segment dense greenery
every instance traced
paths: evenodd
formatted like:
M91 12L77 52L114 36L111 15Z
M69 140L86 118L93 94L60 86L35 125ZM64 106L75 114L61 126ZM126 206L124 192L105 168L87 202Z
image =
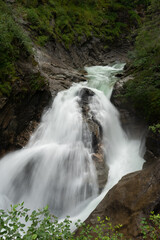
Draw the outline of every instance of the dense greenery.
M36 0L32 1L25 0L21 1L19 0L19 12L23 13L23 17L29 22L31 30L34 30L34 35L35 39L39 44L43 45L49 40L57 39L63 43L68 47L74 43L81 42L85 38L90 38L94 36L99 38L107 43L116 41L121 39L119 38L123 36L123 33L126 37L128 32L132 26L137 24L140 20L139 16L135 10L140 5L144 7L148 4L149 0L137 1L119 0L87 0L89 1L81 0L82 1L73 0L67 1L69 0L48 0L40 1Z
M136 39L135 46L135 50L131 53L132 61L132 65L135 79L128 82L126 91L128 96L132 101L134 105L146 118L150 124L158 124L160 121L160 25L159 27L160 19L160 0L152 0L151 4L148 8L147 14L144 22L142 26L138 31L138 35Z
M21 57L25 57L29 56L32 52L31 43L31 41L27 35L24 31L15 21L13 17L11 9L2 1L0 0L0 95L2 94L9 95L11 91L11 86L13 82L17 80L16 71L16 61Z
M71 221L68 216L64 221L58 222L57 218L50 214L47 206L43 209L35 210L32 212L25 208L23 203L19 205L11 206L11 209L6 212L4 210L0 210L0 239L10 240L17 239L31 240L35 239L40 240L40 239L45 240L57 240L75 240L87 240L91 239L98 240L102 239L105 240L125 240L125 239L122 233L118 232L122 225L117 225L113 227L111 223L109 218L106 218L106 221L103 221L98 217L96 226L92 226L84 224L79 221L74 224L79 228L78 232L71 232ZM141 234L143 239L155 240L159 240L160 226L160 214L155 215L153 211L148 219L144 218L142 219L140 227L141 227Z

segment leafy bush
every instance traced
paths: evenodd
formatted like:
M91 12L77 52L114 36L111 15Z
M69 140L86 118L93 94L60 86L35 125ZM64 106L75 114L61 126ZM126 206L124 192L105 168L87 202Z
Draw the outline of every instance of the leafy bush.
M9 240L18 239L31 240L35 239L40 240L40 239L45 240L50 240L54 239L55 240L65 239L74 240L74 239L81 240L97 239L97 240L101 239L106 240L121 240L123 235L117 232L117 229L121 227L118 225L113 227L108 218L107 219L108 224L103 224L105 223L98 218L99 224L94 228L79 221L75 223L76 227L80 227L79 233L71 232L70 228L71 224L71 221L68 216L64 221L58 222L57 218L49 213L48 206L41 210L34 210L31 214L29 209L25 208L23 203L19 205L11 206L11 209L6 212L4 210L0 210L0 233L1 239ZM94 233L95 238L90 234Z
M155 124L151 126L149 126L149 129L152 130L153 133L159 133L160 135L160 123L156 124Z
M142 218L141 224L141 228L143 236L143 239L154 240L158 240L160 235L160 214L155 215L154 212L152 212L149 218L150 219Z

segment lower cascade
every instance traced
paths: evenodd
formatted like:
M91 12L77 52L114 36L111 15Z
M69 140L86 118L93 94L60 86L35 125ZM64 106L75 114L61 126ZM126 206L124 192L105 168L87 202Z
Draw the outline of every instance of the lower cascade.
M48 204L51 212L60 218L63 218L68 215L75 218L85 219L96 206L110 188L115 184L126 174L141 169L144 162L140 151L141 139L131 139L122 129L119 119L119 113L109 100L112 92L112 89L116 79L115 74L123 70L124 64L116 64L113 66L104 66L86 67L88 82L75 84L69 89L58 93L51 107L44 114L40 124L28 143L23 149L10 153L0 160L0 208L7 209L12 204L20 203L24 201L25 206L31 209L35 209L43 207Z

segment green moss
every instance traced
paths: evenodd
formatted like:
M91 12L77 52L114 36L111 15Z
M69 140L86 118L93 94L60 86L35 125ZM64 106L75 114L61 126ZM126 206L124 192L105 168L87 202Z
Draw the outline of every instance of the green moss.
M42 76L41 76L39 72L31 75L30 75L29 79L28 83L29 82L30 89L33 91L39 90L43 88L46 84L45 82L45 78Z
M160 30L159 26L160 18L159 11L160 13L160 4L159 0L154 0L148 10L145 21L141 28L139 29L137 39L136 37L135 49L131 56L132 58L132 64L134 68L134 75L135 79L130 81L126 85L126 92L127 92L126 96L130 98L137 109L142 112L150 124L160 122L160 43L159 38L160 34Z
M37 39L36 43L39 45L44 46L47 42L49 38L48 36L42 35L40 36L38 36Z
M11 92L11 88L12 90L10 82L5 82L2 84L0 84L0 96L5 95L9 96Z

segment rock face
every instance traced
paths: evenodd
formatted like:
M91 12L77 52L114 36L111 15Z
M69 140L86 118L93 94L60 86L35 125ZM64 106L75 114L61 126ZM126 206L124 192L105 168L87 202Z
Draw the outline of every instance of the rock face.
M153 131L149 130L146 140L146 152L144 156L144 157L146 161L146 163L144 164L144 168L145 167L151 164L156 161L160 158L160 133L158 131L154 133Z
M122 224L123 226L121 230L124 234L127 239L142 239L140 228L141 217L148 217L151 211L153 211L156 213L160 213L160 186L159 188L160 182L160 158L157 162L147 167L141 171L129 174L123 177L108 193L97 207L92 213L87 220L87 223L90 223L91 225L95 225L95 220L98 215L101 219L105 219L106 216L110 217L113 224Z
M0 154L1 156L6 152L20 148L26 144L32 132L36 127L41 117L41 115L45 107L50 103L51 97L50 91L46 89L35 91L32 95L29 91L29 93L23 93L23 102L21 97L16 99L9 99L1 98L0 111Z
M75 69L80 69L87 65L93 66L94 65L105 65L110 64L117 61L122 62L126 62L127 60L127 56L128 50L130 46L127 41L116 47L112 46L112 50L111 48L106 49L105 47L105 43L99 39L94 37L88 39L84 36L79 45L74 45L68 49L67 49L61 44L57 42L48 44L47 48L49 53L50 53L51 57L61 64L67 65Z
M103 142L102 144L103 134L101 125L94 115L90 109L89 104L91 100L91 99L94 95L94 92L91 90L86 88L82 88L79 93L80 99L80 100L79 104L82 110L82 114L83 120L85 126L83 130L83 141L86 146L90 143L90 139L88 139L88 136L92 135L91 136L92 158L95 164L95 165L97 172L97 177L99 188L100 193L103 189L108 179L108 167L106 164L104 153L102 148Z
M139 115L137 113L133 107L131 102L130 102L123 97L123 94L125 94L125 90L124 85L127 81L134 79L133 78L130 74L129 76L124 74L125 75L118 76L116 77L120 77L118 81L116 83L113 90L111 98L111 101L119 111L120 113L120 117L122 125L122 126L126 132L130 137L135 138L140 137L145 138L147 133L147 125L142 117Z
M125 131L132 137L140 137L144 139L146 138L145 147L146 145L146 151L144 154L144 159L147 161L144 163L144 167L145 167L151 164L156 161L160 158L160 134L158 131L154 133L150 129L148 132L148 126L147 124L139 113L137 113L133 107L131 102L125 100L123 96L124 93L125 95L125 90L124 85L128 80L132 80L133 78L132 76L128 75L126 70L126 75L118 76L120 77L119 81L115 84L111 99L113 103L118 109L120 113L122 125Z
M59 57L55 55L51 56L51 53L45 49L39 48L35 48L35 59L38 64L37 69L41 74L43 76L46 78L49 84L49 88L51 92L53 97L55 97L57 93L57 92L68 89L73 83L74 82L79 82L86 81L86 79L84 76L84 74L79 71L73 67L72 68L72 64L71 59L65 62L63 60L62 62L63 52L61 48L61 54L59 51L60 56Z

